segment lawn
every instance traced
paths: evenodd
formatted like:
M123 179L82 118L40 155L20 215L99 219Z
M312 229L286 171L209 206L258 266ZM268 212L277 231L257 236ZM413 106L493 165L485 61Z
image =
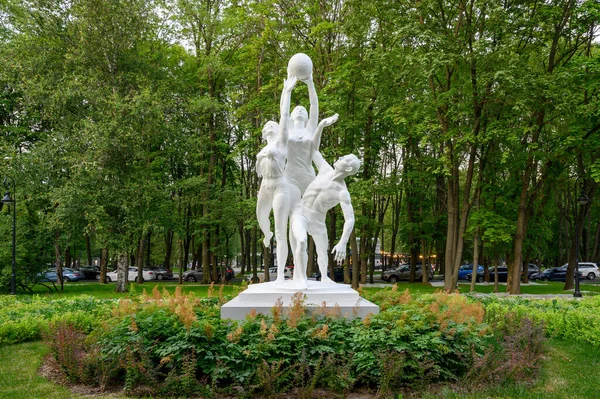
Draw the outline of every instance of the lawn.
M145 289L149 294L156 285L162 291L163 288L173 293L179 284L176 282L147 282L140 285L135 283L130 283L129 288L129 293L116 293L115 290L116 283L102 284L95 282L72 282L64 284L64 291L50 292L44 286L34 286L34 294L44 297L68 297L82 295L82 294L91 295L97 298L109 299L122 298L131 295L136 295L141 294ZM181 286L184 293L193 292L202 297L206 297L211 286L194 283L185 283ZM239 284L223 285L223 295L230 296L239 286ZM222 285L214 285L213 290L214 294L217 295ZM20 294L19 297L24 296L28 296L31 294Z
M447 390L438 395L425 395L424 399L444 398L449 399L509 399L513 398L526 399L591 399L600 397L600 386L597 382L597 371L600 366L600 350L591 350L584 345L578 345L564 341L555 339L548 341L548 353L544 361L541 373L539 377L532 386L509 384L473 394L458 394Z
M29 399L33 398L38 399L57 399L82 398L86 397L74 393L64 386L58 385L41 376L38 371L48 350L45 344L41 342L26 343L0 347L0 399ZM117 398L122 396L107 395L102 398Z
M87 294L99 298L120 298L140 294L145 290L150 293L156 285L161 289L165 288L172 293L179 284L175 281L159 282L147 282L140 285L132 282L129 286L130 290L128 294L115 293L115 283L104 284L83 281L85 282L70 282L64 284L64 291L51 293L43 286L34 287L34 294L49 297L53 296L66 297ZM572 294L573 290L567 291L563 290L564 283L552 282L538 284L534 283L521 285L522 294L542 295L557 294ZM440 291L441 287L428 284L401 282L397 282L398 290L403 291L407 289L413 294L430 293ZM184 293L193 292L200 296L206 296L211 286L194 283L184 283L182 287ZM591 295L600 295L600 284L591 284L587 283L581 285L581 290L584 296ZM223 296L233 296L239 288L241 283L236 282L223 286ZM488 294L494 292L494 284L477 283L475 293ZM459 283L459 291L467 294L470 290L470 283ZM364 286L362 289L368 292L378 291L382 287ZM498 293L506 293L506 284L499 284ZM213 294L217 295L222 286L216 284L213 288ZM384 284L391 288L393 284Z

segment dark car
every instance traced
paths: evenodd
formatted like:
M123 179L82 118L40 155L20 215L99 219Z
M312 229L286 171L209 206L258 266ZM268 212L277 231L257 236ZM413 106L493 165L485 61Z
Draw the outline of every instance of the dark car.
M537 265L530 263L528 265L528 272L527 270L528 279L531 279L532 274L533 275L541 272L539 267ZM524 271L521 273L524 274Z
M334 268L334 278L332 279L336 282L344 282L344 272L343 268L339 267L335 267L337 268ZM321 271L314 273L310 276L318 281L321 281L322 276L320 272ZM327 277L331 278L330 272L328 268Z
M466 264L460 266L458 276L458 280L465 280L467 275L472 275L473 265L474 264ZM484 269L483 265L478 265L477 271L479 274L479 272L483 273Z
M535 274L531 276L531 280L548 281L553 281L566 282L567 268L563 266L564 267L560 267L550 268L545 270L541 273ZM583 278L583 274L584 273L580 272L580 278Z
M153 271L156 276L157 281L158 280L171 279L173 278L173 272L161 266L157 266L153 267L150 267L146 270L150 270Z
M79 269L84 275L86 279L96 279L97 277L100 273L100 268L97 266L90 265L86 265L84 266L80 266Z
M382 272L382 279L389 282L394 283L398 281L410 281L410 264L403 264L395 268L386 270L387 271ZM422 280L422 264L417 262L415 273L415 280ZM429 268L429 279L433 279L433 272L431 268Z
M495 279L496 269L498 274L498 282L507 282L508 276L508 268L505 266L494 267L494 268L490 269L489 274L489 281L494 283ZM531 276L535 274L539 269L535 264L529 264L528 271L528 275ZM484 282L484 271L482 270L477 272L476 281L479 282ZM468 273L466 276L466 280L471 280L472 273ZM530 279L532 277L527 277Z

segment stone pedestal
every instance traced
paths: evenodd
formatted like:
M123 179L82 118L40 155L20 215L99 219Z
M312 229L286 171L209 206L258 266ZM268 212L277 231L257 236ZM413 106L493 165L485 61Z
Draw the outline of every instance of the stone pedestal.
M221 307L221 318L225 319L242 320L254 310L257 314L271 314L272 308L281 302L284 313L290 308L294 297L298 298L298 292L304 299L304 306L308 314L319 312L334 315L338 315L347 319L364 318L368 315L379 313L379 307L371 302L359 296L357 292L348 285L332 283L325 283L309 280L306 289L294 288L294 281L287 281L279 284L272 282L251 285L236 297Z

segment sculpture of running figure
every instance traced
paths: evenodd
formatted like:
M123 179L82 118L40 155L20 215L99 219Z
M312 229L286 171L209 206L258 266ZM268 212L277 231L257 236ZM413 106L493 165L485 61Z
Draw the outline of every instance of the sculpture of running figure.
M284 170L288 153L289 121L289 113L291 93L297 81L296 77L292 76L285 81L280 103L281 113L280 124L273 121L267 122L262 132L267 144L257 155L257 174L262 177L261 187L259 191L256 212L260 228L264 235L263 244L268 247L273 234L270 230L270 221L269 216L272 208L274 213L275 237L277 244L277 255L278 269L276 283L281 284L284 280L284 269L288 255L287 230L288 220L292 203L297 203L300 198L300 190L294 185L290 184L288 180L284 175Z
M325 223L327 211L340 203L344 218L343 232L339 241L332 250L335 255L335 260L339 262L345 259L347 243L354 225L354 214L349 193L346 186L345 177L356 174L360 167L360 162L356 156L352 154L342 157L335 162L332 168L317 150L312 156L319 172L314 180L310 183L298 205L292 211L291 222L291 235L296 243L293 248L295 261L294 288L301 289L307 289L307 278L306 273L308 257L307 252L307 233L311 235L315 243L318 264L322 282L334 283L327 275L328 259L327 253L328 245L327 229Z

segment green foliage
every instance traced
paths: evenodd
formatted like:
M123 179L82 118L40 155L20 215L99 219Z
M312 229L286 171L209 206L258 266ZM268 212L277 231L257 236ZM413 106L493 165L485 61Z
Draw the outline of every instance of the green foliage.
M86 333L93 330L109 312L112 301L98 300L90 296L83 296L72 299L60 299L50 300L37 296L23 300L19 300L12 296L0 296L0 345L11 344L40 339L43 333L48 330L49 326L54 323L70 323L76 328Z
M599 347L600 343L597 338L600 333L600 315L598 311L600 307L600 296L589 296L577 301L560 299L542 300L485 298L481 301L486 310L486 320L502 329L507 319L507 314L519 319L528 318L537 322L542 322L545 326L545 332L548 337L553 337L576 342L594 347Z
M415 301L404 294L385 294L381 299L383 311L362 321L339 318L331 311L308 316L299 301L286 315L281 307L275 307L271 316L251 316L241 323L220 319L218 302L199 299L192 294L184 295L178 290L173 295L155 290L152 297L146 295L137 300L123 300L114 305L113 315L95 328L87 340L80 339L78 344L84 344L87 355L78 360L66 352L64 373L75 373L79 368L68 365L80 362L91 371L69 377L77 381L87 377L87 383L99 384L99 377L113 376L113 381L123 383L128 392L168 392L172 395L210 394L219 391L249 394L253 392L268 394L287 391L293 388L302 390L309 396L315 389L322 388L343 393L358 385L379 386L383 392L397 392L406 387L421 389L431 382L454 380L464 375L475 359L483 353L489 329L482 321L483 307L458 295L427 295ZM51 332L58 337L65 332L59 325ZM100 374L92 370L104 370Z

